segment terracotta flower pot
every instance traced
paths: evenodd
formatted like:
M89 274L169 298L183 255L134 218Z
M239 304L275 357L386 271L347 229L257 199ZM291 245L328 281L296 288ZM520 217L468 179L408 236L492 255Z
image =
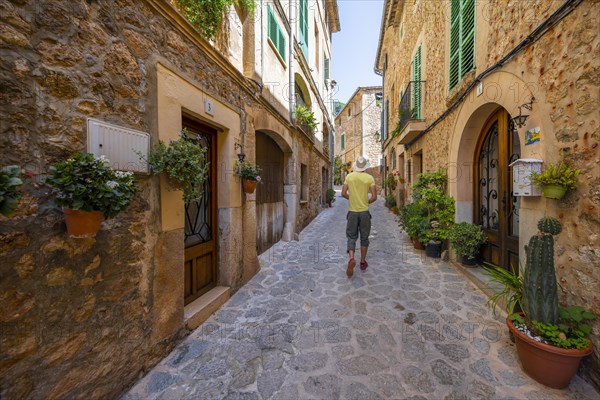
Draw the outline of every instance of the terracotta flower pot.
M591 343L587 348L579 350L577 349L565 349L538 342L532 339L517 329L508 317L506 322L509 329L514 337L518 355L524 371L532 378L541 383L549 387L558 389L566 387L577 371L579 365L582 358L592 353L593 347Z
M558 185L545 185L543 188L543 192L545 197L547 198L556 199L562 199L566 193L567 189L566 187Z
M414 248L418 250L424 250L427 248L416 238L411 238L413 245Z
M83 238L94 237L99 230L101 222L104 220L104 216L102 212L98 211L91 211L91 212L79 210L75 210L68 208L64 208L63 211L67 227L67 231L70 237L77 238Z
M249 194L254 193L255 189L256 189L257 181L253 180L245 179L245 177L242 181L243 187L244 192Z

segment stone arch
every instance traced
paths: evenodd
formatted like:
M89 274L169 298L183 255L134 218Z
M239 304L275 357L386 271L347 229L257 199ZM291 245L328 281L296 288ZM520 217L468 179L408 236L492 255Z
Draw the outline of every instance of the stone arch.
M474 193L473 182L473 166L478 139L487 120L500 108L506 109L510 115L518 114L517 106L526 102L534 95L526 83L514 75L506 72L496 72L483 80L483 93L479 96L475 95L475 89L460 106L450 140L448 172L449 178L448 190L450 195L456 199L456 222L472 222ZM541 125L544 121L533 109L529 118L528 124ZM519 136L522 151L524 150L523 141L525 129L520 129ZM524 151L521 156L526 157L530 156Z
M306 107L310 109L312 105L312 103L310 95L310 91L303 77L299 74L295 72L295 84L296 104L300 104L305 103Z

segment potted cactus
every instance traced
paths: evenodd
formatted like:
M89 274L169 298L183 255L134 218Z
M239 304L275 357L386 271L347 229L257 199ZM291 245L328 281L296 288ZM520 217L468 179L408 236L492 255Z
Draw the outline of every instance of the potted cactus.
M586 337L591 331L586 322L595 318L594 314L578 306L561 308L558 303L557 283L554 266L554 236L561 232L561 225L557 219L545 217L538 222L539 233L531 238L527 250L527 259L522 284L522 304L524 313L510 314L506 321L510 332L514 335L518 355L525 372L535 380L554 389L566 387L577 370L581 359L592 353L592 344Z

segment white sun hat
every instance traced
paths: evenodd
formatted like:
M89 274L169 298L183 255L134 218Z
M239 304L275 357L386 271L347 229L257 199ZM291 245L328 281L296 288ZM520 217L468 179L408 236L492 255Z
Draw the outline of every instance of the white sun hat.
M370 167L370 164L368 159L362 156L359 156L355 161L353 165L353 170L357 172L361 172L364 171Z

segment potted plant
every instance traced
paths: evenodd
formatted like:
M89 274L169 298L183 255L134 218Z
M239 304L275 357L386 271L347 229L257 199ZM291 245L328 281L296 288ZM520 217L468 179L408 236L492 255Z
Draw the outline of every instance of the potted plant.
M59 193L55 200L58 205L63 207L68 234L72 237L93 237L97 233L104 218L110 218L127 209L137 188L133 173L114 170L108 165L109 161L103 156L96 158L93 154L77 152L64 162L58 163L50 167L51 174L46 178L46 183L58 189Z
M317 127L318 123L314 115L314 112L307 107L301 104L297 104L295 108L295 117L297 122L311 134L314 134Z
M396 200L394 195L392 194L388 194L390 195L385 196L385 200L384 204L387 208L391 208L396 206Z
M254 192L256 188L257 183L260 183L261 180L260 173L261 172L260 167L248 161L236 161L236 172L242 179L243 188L244 192L250 194Z
M151 168L153 174L158 175L165 172L169 186L169 190L183 190L183 200L187 203L200 201L202 197L204 185L208 175L209 164L206 159L206 149L198 144L196 140L189 135L186 129L183 129L180 134L180 138L176 140L172 140L167 144L161 141L150 150L148 156L147 161ZM139 154L141 159L145 158Z
M429 250L426 249L426 254L431 257L440 258L444 240L448 240L449 230L454 223L455 207L454 199L443 192L442 188L445 183L441 185L430 183L424 186L419 178L416 192L414 195L415 200L421 204L424 214L427 218L430 225L426 239L426 244ZM426 178L430 174L421 174Z
M335 201L336 193L334 189L330 188L329 188L326 193L326 201L329 207L332 207L332 205Z
M518 355L525 372L535 380L554 389L566 387L577 370L581 359L592 353L593 347L587 336L592 329L586 324L596 316L578 305L564 308L559 306L557 284L554 266L553 236L561 232L561 225L557 219L545 217L538 222L539 233L531 238L527 250L527 263L521 283L521 293L515 297L521 303L524 313L511 313L506 320L507 326L514 337ZM514 289L508 290L508 294L518 289Z
M22 197L22 193L18 189L23 183L19 176L21 171L20 167L13 165L9 166L6 166L0 169L0 214L7 216L11 215L17 207L19 199Z
M384 184L390 191L394 191L396 189L398 181L396 178L397 171L394 173L390 172L387 176L388 177L384 180Z
M410 237L415 249L420 250L425 250L425 245L428 240L427 236L430 228L430 222L424 215L422 206L419 203L413 202L403 206L400 216L400 221L407 233Z
M542 189L545 197L553 199L562 199L568 190L574 190L577 186L577 178L581 172L580 170L573 169L565 163L560 163L559 165L551 164L541 173L532 172L532 179L534 183Z
M448 237L454 250L461 259L462 265L476 265L475 257L477 254L481 245L487 242L487 237L480 226L465 222L460 222L462 223L455 224L450 228Z

